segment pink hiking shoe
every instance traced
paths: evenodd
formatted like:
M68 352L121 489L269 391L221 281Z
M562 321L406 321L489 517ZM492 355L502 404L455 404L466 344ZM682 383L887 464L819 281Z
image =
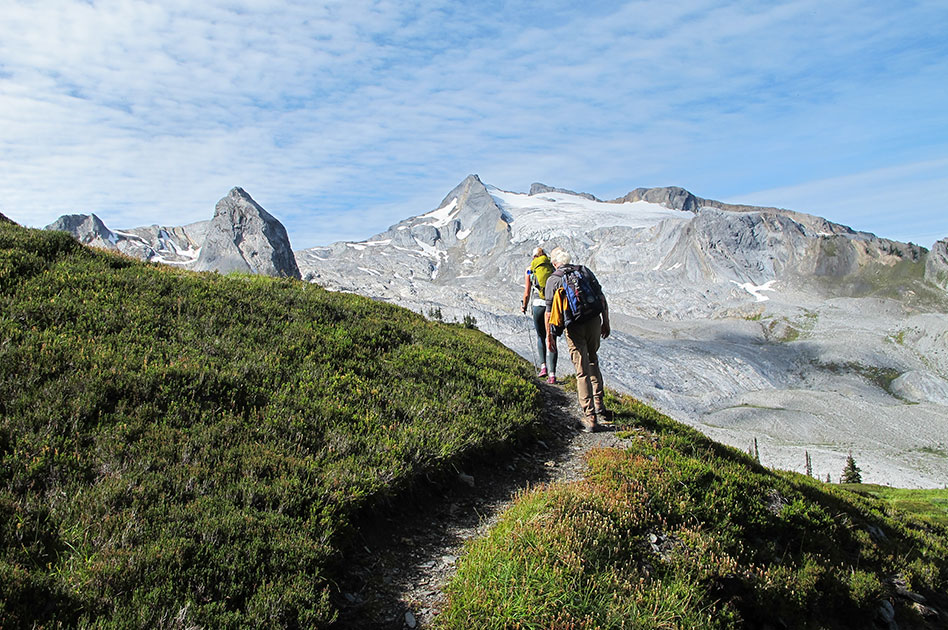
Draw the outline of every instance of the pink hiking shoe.
M540 370L538 374L538 378L543 378L547 376L548 374L547 366L543 365Z

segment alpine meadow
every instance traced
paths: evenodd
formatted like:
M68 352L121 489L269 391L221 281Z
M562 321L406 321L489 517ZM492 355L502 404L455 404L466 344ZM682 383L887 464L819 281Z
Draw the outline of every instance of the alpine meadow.
M3 463L0 484L0 627L325 627L333 617L327 590L353 522L428 476L438 476L454 461L514 437L534 423L537 391L526 363L485 335L459 326L431 323L407 310L293 281L257 276L186 273L88 249L65 233L33 231L6 222L0 225L0 454Z
M3 221L0 234L0 626L44 628L321 628L338 627L335 587L358 533L397 501L414 499L415 489L437 487L465 461L500 465L518 443L543 437L538 389L531 364L469 325L432 322L404 308L290 279L185 271L86 248L64 232L30 230ZM899 628L941 627L948 584L948 529L929 518L906 513L881 500L790 472L771 471L741 451L716 443L628 396L608 395L618 429L634 447L592 452L585 482L545 486L523 493L487 536L469 544L448 591L448 604L434 625L445 628L662 628L866 628L887 609L900 616Z

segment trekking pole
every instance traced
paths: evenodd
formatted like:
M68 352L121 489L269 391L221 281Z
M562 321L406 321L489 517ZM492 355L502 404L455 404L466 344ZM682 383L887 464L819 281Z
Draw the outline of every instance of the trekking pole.
M535 338L534 340L535 332L534 327L528 325L528 334L532 350L532 354L534 362L535 372L539 370L539 366L537 352L537 346ZM523 314L527 315L532 325L532 315L526 312Z

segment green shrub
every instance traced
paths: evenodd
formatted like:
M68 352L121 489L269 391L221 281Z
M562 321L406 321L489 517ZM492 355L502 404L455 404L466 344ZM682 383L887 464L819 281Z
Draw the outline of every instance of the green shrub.
M626 437L634 439L628 448L592 451L586 480L578 484L543 488L522 496L487 537L470 545L449 588L449 603L440 623L445 628L564 627L595 628L735 628L783 623L790 627L844 628L870 626L881 596L893 588L889 580L896 575L921 591L943 592L948 582L948 529L889 509L886 505L799 474L766 470L743 453L716 443L629 397L610 400Z
M89 250L62 233L34 231L3 224L0 233L0 627L65 626L123 627L198 626L224 628L325 626L335 616L328 595L334 568L357 520L431 474L447 473L453 462L512 438L535 425L538 391L528 364L479 331L431 322L402 308L293 281L243 275L197 274Z

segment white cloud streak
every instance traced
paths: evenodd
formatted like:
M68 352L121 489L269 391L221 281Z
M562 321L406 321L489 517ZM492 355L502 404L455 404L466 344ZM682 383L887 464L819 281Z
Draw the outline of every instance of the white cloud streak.
M899 165L930 164L948 156L948 126L943 105L948 76L947 11L940 2L914 2L896 11L879 2L802 0L764 4L695 0L679 3L545 3L542 9L528 4L350 0L345 2L161 1L7 0L0 36L0 210L23 224L42 226L66 212L95 211L113 228L153 223L178 224L210 217L215 201L239 184L286 224L296 247L369 236L406 216L430 210L470 171L497 186L525 190L533 180L614 197L638 186L681 185L704 197L748 198L792 188L800 210L817 207L827 182L861 173L891 172L889 199L905 198ZM944 180L933 175L914 182L915 188L945 207ZM913 206L909 211L923 225L927 210ZM840 220L838 206L827 206L827 219ZM880 220L883 236L895 228Z

